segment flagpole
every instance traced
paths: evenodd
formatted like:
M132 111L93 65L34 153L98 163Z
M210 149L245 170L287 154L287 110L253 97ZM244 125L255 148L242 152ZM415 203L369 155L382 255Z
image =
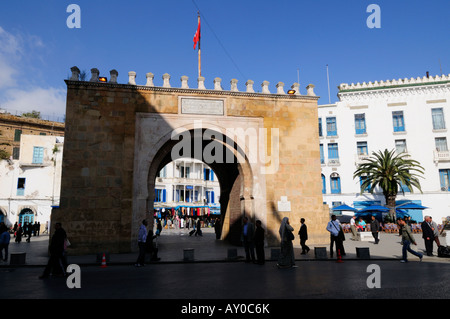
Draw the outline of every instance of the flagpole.
M201 49L200 45L201 41L201 32L199 37L198 44L198 76L200 79L201 75ZM198 10L198 23L200 26L200 15Z
M331 104L330 94L330 90L329 77L328 64L326 65L327 71L327 78L328 86L328 90L329 104Z

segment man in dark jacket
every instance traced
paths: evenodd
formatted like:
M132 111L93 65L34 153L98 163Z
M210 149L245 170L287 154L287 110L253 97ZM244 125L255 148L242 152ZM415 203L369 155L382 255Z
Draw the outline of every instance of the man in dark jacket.
M67 263L65 259L65 241L67 237L65 230L62 227L61 223L55 223L55 231L51 239L49 248L50 256L48 263L44 270L43 275L39 277L41 279L49 277L50 273L57 276L65 276L66 273Z
M422 232L422 238L424 239L427 256L433 256L432 251L433 251L434 233L434 232L431 226L431 220L429 216L425 216L424 220L421 224Z
M307 228L306 224L305 223L305 219L303 218L301 218L300 223L301 221L301 225L298 235L299 233L300 239L300 244L302 248L302 253L300 254L305 254L309 252L310 248L306 245L306 240L308 239Z
M378 235L379 235L380 227L379 221L376 219L374 215L371 216L372 220L370 226L371 224L371 231L373 236L375 240L375 244L378 244L379 240Z

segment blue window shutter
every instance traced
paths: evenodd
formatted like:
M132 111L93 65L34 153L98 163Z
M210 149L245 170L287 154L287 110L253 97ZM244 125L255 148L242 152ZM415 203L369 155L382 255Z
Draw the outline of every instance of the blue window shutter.
M204 173L203 171L204 175L203 173L204 177L204 180L207 180L207 176L206 171L207 173L206 168L204 168Z
M445 191L449 191L450 189L450 169L441 169L439 170L440 178L440 182L441 190Z
M321 178L322 176L322 194L326 194L326 182L325 177L322 173Z
M362 114L355 114L355 128L356 134L365 134L366 132L365 118L365 114L364 113Z
M321 118L317 119L319 120L318 127L319 125L319 135L320 137L323 136L322 127L322 120Z
M34 147L33 150L33 164L41 164L43 163L44 149L43 147Z
M392 112L393 116L393 120L394 132L400 132L405 131L404 119L403 115L403 111L396 111Z
M211 203L214 203L214 191L212 191L211 194Z
M163 200L161 201L166 202L166 189L163 189Z
M331 193L333 194L337 194L341 193L340 178L341 177L333 177L330 179Z
M323 144L320 144L320 158L321 164L324 164L325 163L324 156Z
M336 117L328 117L327 119L326 117L327 132L327 136L337 136L337 132Z
M328 146L328 158L331 159L337 159L339 158L338 149L338 144L336 143L329 143Z

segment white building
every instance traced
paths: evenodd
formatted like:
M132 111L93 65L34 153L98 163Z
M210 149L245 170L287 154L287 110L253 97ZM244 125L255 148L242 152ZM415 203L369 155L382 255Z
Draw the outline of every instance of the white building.
M324 202L331 208L342 203L359 208L375 202L386 205L381 190L373 194L367 193L360 194L360 180L353 180L353 174L359 162L374 152L385 149L408 153L412 159L417 160L425 170L424 179L420 179L423 194L416 190L412 193L406 192L404 196L400 190L397 199L398 204L410 201L428 207L423 214L432 216L435 221L440 223L443 217L450 215L450 153L448 149L450 122L450 75L353 84L340 84L338 93L339 101L334 104L322 105L318 107ZM422 221L422 211L411 211L407 211L416 221Z
M63 144L64 138L55 136L31 135L22 135L20 141L20 154L18 159L0 160L0 221L4 221L8 225L12 225L16 222L20 223L29 222L33 223L38 222L41 224L41 230L43 230L50 217L52 206L58 206L60 197Z
M211 168L199 160L188 158L173 161L165 166L160 172L155 183L155 208L172 208L183 207L184 209L205 208L211 213L220 214L220 207L219 203L220 195L220 187L216 176Z

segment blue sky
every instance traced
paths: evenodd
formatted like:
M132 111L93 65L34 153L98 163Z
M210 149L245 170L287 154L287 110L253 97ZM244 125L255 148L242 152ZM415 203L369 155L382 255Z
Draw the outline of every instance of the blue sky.
M302 94L306 94L306 86L310 83L314 84L316 94L320 96L319 104L328 104L327 63L329 67L331 103L337 100L337 86L341 83L364 82L424 76L427 71L432 75L450 74L450 0L415 1L391 0L321 0L309 1L181 0L150 1L146 0L15 0L2 3L0 14L0 108L22 111L38 110L47 115L63 116L65 109L66 79L70 74L70 67L76 66L90 74L90 68L98 68L101 74L108 77L111 69L119 71L118 83L127 83L129 71L137 71L137 84L146 84L145 73L155 73L155 85L162 86L162 74L170 73L172 87L181 87L180 76L188 75L190 87L195 88L197 81L197 52L193 48L193 38L197 25L197 6L202 16L202 74L207 88L212 90L214 77L222 77L222 86L228 90L232 78L238 79L238 89L245 92L245 82L249 79L253 80L255 90L259 92L262 81L269 80L271 92L276 92L275 83L284 81L286 90L299 78ZM65 11L70 3L81 7L81 29L69 29L65 22L70 14ZM372 14L365 11L371 3L379 5L381 12L381 29L369 29L365 21Z

